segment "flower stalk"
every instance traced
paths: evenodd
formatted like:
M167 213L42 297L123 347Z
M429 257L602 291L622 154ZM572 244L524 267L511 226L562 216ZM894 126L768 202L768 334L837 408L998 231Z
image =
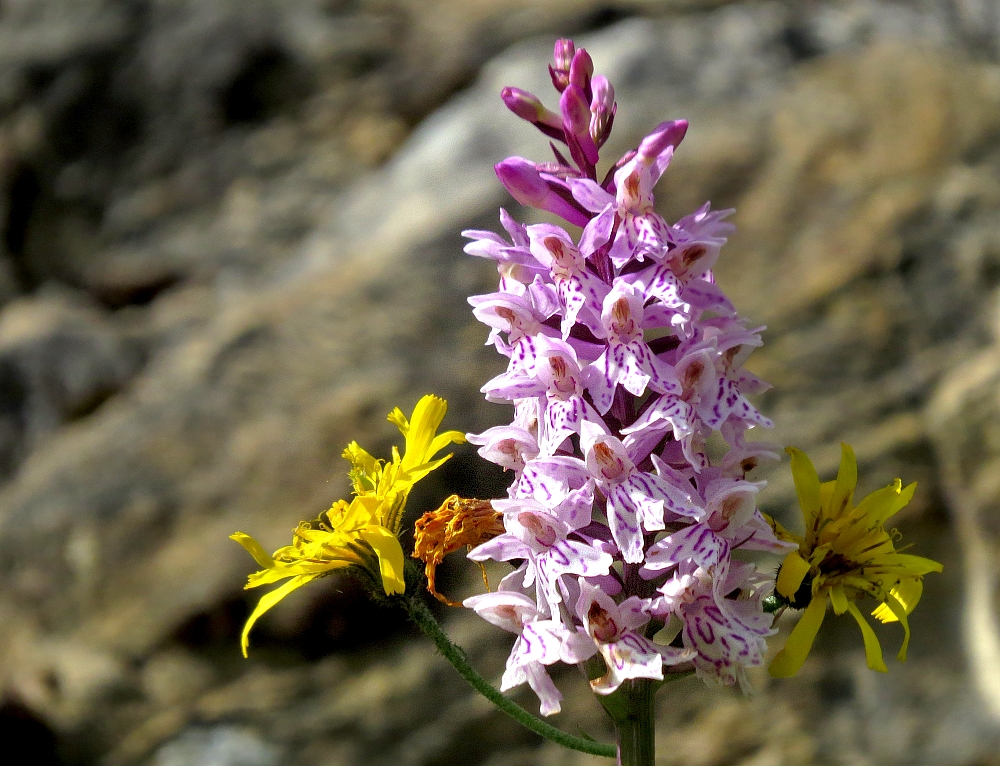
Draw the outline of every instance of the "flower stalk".
M432 640L441 654L473 688L502 711L533 732L564 747L585 753L610 758L616 757L616 747L589 739L573 736L562 731L540 719L506 697L481 676L469 662L462 649L452 643L424 601L422 595L418 594L403 597L402 604L412 620L428 638Z
M618 691L620 698L620 705L605 707L615 724L617 736L617 766L653 766L655 759L655 714L654 699L658 683L649 679L634 679L624 683Z

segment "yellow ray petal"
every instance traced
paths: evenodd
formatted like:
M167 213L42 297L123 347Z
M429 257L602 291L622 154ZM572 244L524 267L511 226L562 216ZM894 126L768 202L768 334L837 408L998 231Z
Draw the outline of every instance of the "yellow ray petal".
M772 661L769 667L769 674L773 677L790 677L796 674L806 659L825 616L826 606L826 598L813 598L802 617L793 629L784 647Z
M404 555L398 539L388 530L383 527L371 526L360 532L360 537L372 547L378 557L383 587L387 595L400 594L405 591L404 573Z
M228 537L237 542L246 549L258 564L262 567L268 569L276 567L273 559L253 537L241 532L235 532Z
M315 578L315 576L301 575L294 578L279 588L264 595L260 600L245 624L241 637L241 647L244 658L248 657L249 636L250 630L259 618L290 593Z
M389 416L389 420L397 426L405 438L405 453L402 459L402 468L406 470L427 461L432 442L447 411L447 403L441 398L431 395L424 395L416 404L408 422L397 407Z
M903 490L900 479L896 479L894 483L868 494L854 509L849 516L853 519L863 519L870 525L879 520L883 521L894 513L894 508L899 497Z
M793 447L787 447L785 451L791 456L791 468L796 491L805 522L807 531L813 526L814 522L820 511L820 499L819 492L820 484L818 475L811 461L805 453Z
M882 652L878 639L873 630L855 604L852 601L848 606L848 610L855 619L861 630L864 640L866 655L866 660L869 668L881 672L887 673L888 671L883 659Z
M917 483L913 482L905 487L901 488L892 501L889 507L885 509L882 514L872 514L872 521L883 524L896 513L906 506L911 500L917 487Z
M821 513L826 515L826 520L830 521L829 514L825 512L830 507L834 489L836 485L836 481L834 480L820 483L820 499Z
M793 598L810 569L810 564L803 559L796 550L788 553L781 566L775 587L778 593L788 599Z
M286 578L304 575L312 577L317 577L341 568L345 568L354 565L362 565L361 558L351 553L351 560L341 559L322 561L299 561L285 565L280 564L274 568L261 570L248 576L248 581L244 589L250 589L274 583Z
M894 616L902 625L904 629L904 639L897 657L901 662L905 662L906 658L906 654L911 634L908 622L906 610L902 604L890 593L886 598L884 603L891 611Z
M830 598L835 614L842 615L849 607L849 602L842 585L836 585L830 589Z
M432 441L428 453L428 458L432 457L451 443L462 444L466 442L465 434L455 430L450 430L437 435Z
M943 568L942 564L927 558L908 554L894 553L888 559L885 564L899 569L909 575L915 577L934 572L941 572Z
M414 484L435 470L452 457L452 453L437 460L432 461L415 465L400 474L396 480L396 489L409 489Z
M903 580L891 589L890 593L905 609L906 614L911 614L921 597L923 585L921 578L911 578ZM897 621L897 617L886 604L881 604L871 614L884 623Z
M831 500L830 515L834 518L839 518L850 503L851 496L857 484L857 465L854 451L850 445L842 443L842 456Z

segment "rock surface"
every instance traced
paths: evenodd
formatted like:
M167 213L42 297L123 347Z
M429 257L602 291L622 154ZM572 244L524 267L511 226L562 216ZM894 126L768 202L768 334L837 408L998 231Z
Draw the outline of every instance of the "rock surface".
M775 385L759 402L778 425L773 440L801 446L830 474L843 439L856 446L865 490L900 476L921 486L900 527L946 570L928 581L908 662L881 678L866 670L857 630L831 619L800 677L780 684L758 674L759 695L747 698L686 679L660 692L660 764L993 764L1000 740L1000 637L996 579L1000 572L1000 313L1000 10L975 0L782 2L403 0L9 1L0 12L0 564L0 731L39 755L32 763L165 766L596 763L538 742L468 692L447 665L396 616L371 607L351 585L331 578L295 594L260 625L251 661L238 658L235 639L251 602L240 589L252 563L226 536L239 528L278 548L294 525L347 492L339 452L352 437L383 453L393 437L384 413L433 390L451 401L448 425L475 432L506 415L478 400L478 387L500 367L464 299L491 286L492 269L461 254L460 229L496 227L496 206L509 204L490 167L507 154L544 155L547 144L505 111L496 94L508 83L540 92L553 36L576 34L617 87L616 150L624 150L662 119L687 117L692 127L658 193L663 214L674 219L706 201L736 208L737 232L723 251L718 276L744 314L770 326L753 369ZM465 450L412 504L429 507L450 491L495 496L504 481ZM484 672L500 673L508 641L474 616L451 614L448 628ZM558 725L608 738L608 724L578 677L559 678L568 702ZM791 514L791 480L781 468L768 474L767 510ZM453 566L449 587L459 594L476 582Z

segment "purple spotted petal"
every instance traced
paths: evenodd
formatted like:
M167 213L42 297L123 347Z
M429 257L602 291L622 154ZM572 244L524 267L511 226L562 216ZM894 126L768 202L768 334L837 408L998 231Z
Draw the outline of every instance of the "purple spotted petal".
M689 561L706 569L717 564L725 556L729 554L729 545L705 524L695 524L670 535L657 542L647 551L645 567L652 571L668 569L684 561Z

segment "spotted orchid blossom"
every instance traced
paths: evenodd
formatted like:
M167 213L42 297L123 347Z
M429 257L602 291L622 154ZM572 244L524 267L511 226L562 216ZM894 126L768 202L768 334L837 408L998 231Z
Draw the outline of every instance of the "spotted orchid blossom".
M608 553L597 550L583 541L571 539L573 530L590 524L593 499L593 484L589 483L582 488L568 492L562 501L550 508L539 502L525 499L492 501L494 508L503 513L507 532L486 542L469 552L468 559L475 561L495 560L499 561L524 560L524 578L520 585L525 588L536 586L540 609L553 616L562 600L558 584L560 576L572 574L586 576L607 575L613 560Z
M541 294L543 300L538 300L540 291L536 290L533 294L497 293L469 298L469 302L474 308L473 314L478 319L492 328L486 345L492 344L503 354L511 358L513 364L528 364L533 357L533 337L540 334L550 334L554 336L558 334L543 324L548 315L545 313L544 294ZM503 339L500 333L507 333L507 338ZM539 303L543 304L541 308L535 306Z
M500 235L490 231L480 230L464 230L461 235L473 241L466 244L464 251L468 254L496 261L500 277L499 292L523 295L536 276L540 276L546 273L546 269L531 254L527 228L513 219L505 209L501 208L500 220L512 242L507 242Z
M560 712L562 696L545 667L563 659L562 645L569 636L567 628L558 620L550 619L538 610L533 598L515 591L502 590L466 598L463 604L494 625L517 635L501 681L501 692L527 683L539 698L541 715L548 716Z
M537 224L527 227L531 252L537 261L549 269L551 277L555 285L562 314L561 328L563 339L568 338L571 330L578 320L594 333L602 333L601 315L604 296L608 293L608 286L588 269L584 255L577 248L568 233L559 227L551 224Z
M694 659L695 653L691 650L658 645L644 636L644 629L651 619L647 601L633 595L618 603L599 588L580 578L579 583L580 594L575 605L575 614L581 624L572 640L567 641L565 652L572 661L581 662L599 653L604 661L607 673L591 681L591 687L597 694L612 694L625 680L641 678L662 680L664 665L677 665Z
M710 683L721 684L738 684L745 690L750 688L745 669L763 664L766 651L766 638L776 633L772 627L773 616L762 611L762 600L773 590L773 580L759 575L752 566L743 562L733 562L725 555L709 567L686 565L660 588L660 596L652 601L649 608L651 613L661 618L679 620L682 645L696 653L694 664L697 675Z
M605 189L589 179L573 179L569 184L575 199L581 206L595 215L595 241L611 241L609 256L614 266L620 268L634 259L642 260L649 257L659 260L665 256L671 244L671 228L654 209L652 189L667 167L675 149L686 133L687 121L680 120L662 123L642 141L634 155L614 173L612 189Z
M766 483L720 477L708 480L698 498L704 509L700 520L659 540L647 549L642 574L646 576L675 567L684 562L689 562L706 570L722 561L732 549L767 551L776 554L785 554L791 549L791 545L778 539L757 509L756 496ZM654 457L654 464L663 464L658 458ZM699 478L706 480L703 473Z
M653 189L680 148L688 126L684 119L663 122L618 159L601 157L618 110L613 85L598 73L587 51L561 39L549 69L557 104L510 86L501 94L506 107L550 138L554 157L544 162L513 156L494 166L499 179L517 201L563 220L523 225L501 211L502 234L470 229L466 252L496 262L500 279L497 292L471 298L475 316L490 328L488 341L509 359L505 370L482 386L485 399L514 406L513 422L468 437L486 458L514 473L506 498L491 501L505 531L475 546L469 558L511 563L500 590L518 592L466 603L477 609L524 606L503 626L523 637L552 622L566 631L558 641L551 631L512 651L506 683L529 682L539 695L543 712L555 710L557 698L546 670L556 661L585 663L596 693L613 696L627 707L633 691L670 673L694 673L709 683L748 685L747 669L763 664L775 610L789 605L791 586L819 588L777 668L787 673L798 669L819 624L827 598L837 612L850 610L835 587L878 590L870 581L830 581L814 571L825 552L810 537L796 538L761 513L756 502L765 483L752 478L757 465L777 458L776 446L755 440L758 430L773 425L749 399L769 386L744 367L764 331L741 316L712 271L733 228L729 210L713 210L709 203L671 223L656 208ZM906 571L896 592L881 593L880 619L898 618L899 605L913 598L915 576ZM775 593L774 566L740 560L747 551L786 557ZM581 228L577 237L562 222Z
M655 474L639 471L633 463L621 441L590 422L585 422L580 444L585 454L588 471L596 480L606 499L609 527L626 563L640 563L643 559L643 532L651 532L664 529L668 516L671 521L679 517L699 518L704 511L692 501L691 492Z
M516 482L512 484L509 493L511 498L535 499L549 507L561 502L571 490L582 488L594 480L584 462L578 458L567 455L555 455L550 457L541 456L527 464Z
M709 483L704 492L704 512L701 520L663 538L647 549L644 566L645 572L653 572L673 567L683 561L690 561L699 566L706 569L717 564L736 542L735 538L756 511L756 496L761 488L760 483L726 479L719 479Z
M761 441L746 441L745 436L747 430L742 422L734 420L728 420L719 431L730 448L721 462L720 467L721 475L733 478L743 478L763 463L780 461L780 447L772 443Z
M699 210L680 219L671 229L670 239L672 246L667 255L666 260L676 275L685 281L699 277L709 271L717 261L721 248L727 241L727 237L735 228L732 224L723 220L735 211L731 208L712 212L710 203L706 202Z
M597 417L592 405L584 398L583 372L575 349L568 343L540 335L535 338L532 360L529 366L515 368L494 378L481 388L488 401L513 401L539 397L539 425L538 446L541 454L552 455L570 434L579 434L583 421Z
M539 449L536 436L524 429L514 425L508 426L497 426L477 435L472 434L468 435L468 442L481 447L478 451L481 457L519 475L527 463L539 454Z
M644 635L650 620L648 593L701 572L700 594L683 601L690 615L724 615L733 628L719 636L753 634L743 643L759 641L754 614L771 626L756 596L737 607L715 578L727 578L733 549L762 550L782 554L789 550L755 506L762 484L745 476L774 452L745 438L748 431L771 425L746 398L766 386L742 367L745 359L760 343L759 329L750 329L713 277L712 268L732 227L725 219L731 211L712 211L709 204L670 225L655 209L653 190L687 132L685 120L663 122L598 179L597 166L617 110L612 83L595 72L590 56L567 41L558 42L549 74L561 97L551 110L534 94L506 88L504 104L553 140L555 161L534 163L518 156L497 164L497 175L518 202L552 213L582 229L578 240L556 223L517 224L501 214L507 237L470 230L469 253L498 263L500 291L471 299L476 316L492 328L489 340L510 359L506 370L482 387L487 400L514 404L515 420L507 430L493 429L471 438L492 461L515 473L506 499L493 501L502 511L505 533L476 547L470 557L517 563L513 583L534 590L538 614L562 620L586 646L577 653L613 665L599 689L610 694L625 679L660 678L666 664L676 662L722 683L740 683L743 665L759 664L759 653L698 648L688 639L683 661L674 646L665 654ZM585 513L569 521L567 497L588 491L594 496ZM721 433L730 452L710 460L707 445L712 433ZM684 620L679 605L665 617ZM591 599L581 613L581 593Z
M587 385L599 413L606 414L612 405L616 389L619 385L635 397L643 395L648 387L661 394L670 391L680 391L672 368L650 350L644 338L644 327L649 325L644 306L647 297L640 288L623 281L616 284L605 298L601 318L607 346L604 352L587 370Z

